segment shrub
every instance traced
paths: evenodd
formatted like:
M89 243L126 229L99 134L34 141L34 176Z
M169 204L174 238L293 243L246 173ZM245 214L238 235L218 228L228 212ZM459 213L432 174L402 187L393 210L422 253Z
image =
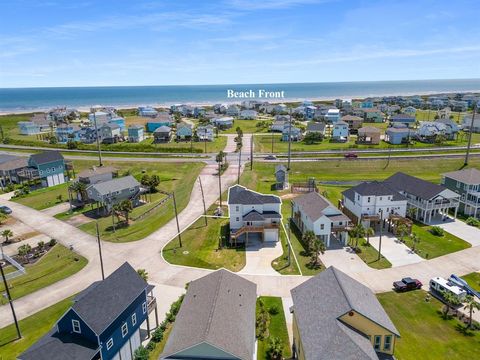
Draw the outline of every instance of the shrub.
M171 323L173 323L174 322L176 317L175 314L174 314L170 312L166 313L166 320Z
M269 308L268 312L272 315L277 315L279 313L279 309L277 305L273 305Z
M468 225L477 227L480 226L480 221L477 219L473 217L469 217L468 219L467 217L466 224Z
M149 352L145 347L141 346L134 352L134 360L148 360L149 358Z
M156 329L152 334L151 340L156 343L161 342L163 338L164 333L162 329L160 327Z
M57 242L56 240L52 238L49 242L49 246L51 247L55 246Z
M161 331L165 331L167 327L168 323L168 322L169 321L165 320L161 322L159 328L163 330Z
M430 231L433 235L441 237L442 236L444 236L444 229L438 226L432 226L432 229L431 227Z
M156 343L153 341L151 341L147 344L146 349L149 351L153 351L156 347Z

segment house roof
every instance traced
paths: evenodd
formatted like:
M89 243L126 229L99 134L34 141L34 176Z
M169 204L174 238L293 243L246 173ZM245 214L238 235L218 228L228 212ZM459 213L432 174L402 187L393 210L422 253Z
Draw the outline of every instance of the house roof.
M30 159L32 159L35 163L39 165L58 161L64 160L64 158L59 151L45 151L40 153L30 155Z
M154 133L168 133L172 131L171 127L166 126L162 125L164 126L161 126L154 130Z
M329 267L328 269L291 290L294 312L303 347L305 359L378 359L369 338L365 335L338 319L351 311L359 313L391 332L399 336L398 331L373 293L365 286L334 267Z
M386 133L398 133L407 134L412 131L409 128L405 127L390 127L386 129Z
M344 115L346 116L342 116L342 120L345 121L362 121L364 120L360 117L352 115Z
M325 128L325 123L308 122L306 131L315 131L324 132Z
M342 120L339 121L334 124L334 128L335 127L339 125L347 125L349 124Z
M128 176L116 178L106 181L91 185L91 187L95 189L99 194L103 196L115 191L120 191L126 189L133 188L141 185L133 176L129 175Z
M279 164L275 166L275 173L277 173L279 171L287 172L287 168L282 164Z
M323 211L327 208L331 206L335 208L329 201L322 196L316 192L311 192L292 199L292 203L297 204L297 206L301 208L301 211L305 213L312 221L315 221L324 215Z
M21 360L62 360L66 359L77 360L92 359L95 354L99 351L98 345L90 341L79 335L72 333L57 333L55 328L54 328L35 343L17 358Z
M401 114L392 115L389 120L394 122L397 121L412 123L415 122L416 118L413 116L406 114L401 113Z
M118 170L112 166L102 166L100 167L94 167L81 171L78 175L79 178L87 178L92 176L110 173L114 173Z
M279 197L272 195L264 195L251 190L244 187L240 185L235 185L230 187L228 191L228 204L239 204L244 205L263 204L282 203Z
M370 126L365 126L367 127L363 127L359 129L358 130L358 134L373 134L380 135L381 131L378 128Z
M255 210L253 210L251 211L243 217L243 220L246 221L261 221L265 220L264 216Z
M471 185L480 184L480 171L474 168L469 168L471 169L467 169L451 172L449 172L442 175L465 184Z
M255 344L255 324L256 284L226 270L222 269L191 282L177 317L161 358L165 358L204 342L216 347L240 359L253 359Z
M2 155L4 154L0 155L0 170L5 171L13 170L21 168L28 166L28 158L21 157L10 155Z
M143 129L145 128L141 125L131 125L127 128L130 129Z
M77 299L72 308L98 336L146 289L148 285L127 262L126 262L104 280L97 282L95 286L87 288L88 294Z
M428 200L436 196L445 191L449 190L442 186L417 178L401 172L398 172L385 180L385 184L390 187L399 191L404 191L408 193L419 197L419 198Z
M402 195L398 193L398 191L387 186L385 183L377 181L372 181L370 182L363 182L358 185L351 188L342 192L343 195L349 199L354 202L354 194L357 193L362 196L387 196L392 195L392 201L399 201L407 199Z

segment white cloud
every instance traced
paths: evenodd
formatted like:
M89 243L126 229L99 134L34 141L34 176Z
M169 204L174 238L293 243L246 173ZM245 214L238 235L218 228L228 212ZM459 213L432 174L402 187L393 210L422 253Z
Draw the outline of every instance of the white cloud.
M321 3L327 1L317 0L226 0L226 5L236 9L248 11L258 10L275 9L285 9L303 5L308 5Z

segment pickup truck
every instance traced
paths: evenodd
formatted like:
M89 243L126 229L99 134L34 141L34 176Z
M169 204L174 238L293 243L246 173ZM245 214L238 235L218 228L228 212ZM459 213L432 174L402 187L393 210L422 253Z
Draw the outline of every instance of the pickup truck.
M347 159L354 159L358 158L358 155L357 154L352 152L347 152L349 153L345 153L344 156Z
M408 277L401 279L401 281L394 281L393 286L396 291L403 292L418 289L420 289L423 285L419 280L410 278L411 277Z

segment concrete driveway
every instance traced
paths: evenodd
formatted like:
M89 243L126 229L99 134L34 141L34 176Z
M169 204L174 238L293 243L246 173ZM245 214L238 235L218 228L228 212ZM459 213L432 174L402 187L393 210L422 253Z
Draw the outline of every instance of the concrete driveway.
M262 242L256 238L255 240L251 240L250 245L246 249L246 266L238 273L247 274L278 275L282 276L272 268L271 263L272 261L282 255L283 251L280 241L274 242Z
M467 225L465 222L449 217L445 222L441 220L437 220L430 225L436 225L442 228L446 231L468 242L473 246L480 246L480 229L472 226Z
M397 239L392 233L382 234L382 247L381 252L384 257L391 263L393 267L417 263L425 260L415 253L409 248L404 244ZM370 243L378 252L379 248L379 236L378 235L370 237Z
M359 256L352 251L350 247L340 247L329 249L319 256L321 260L326 267L334 266L340 270L347 273L358 272L365 272L374 271L374 269L370 268L366 263L361 260Z

